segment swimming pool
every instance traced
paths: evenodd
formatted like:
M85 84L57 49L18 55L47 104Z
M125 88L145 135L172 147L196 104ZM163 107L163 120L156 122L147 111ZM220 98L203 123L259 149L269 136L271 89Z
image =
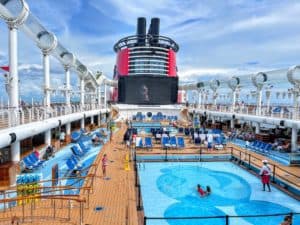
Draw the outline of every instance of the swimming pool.
M190 162L180 163L175 162L171 163L144 163L139 168L139 173L145 217L192 217L217 216L256 215L281 213L300 212L300 202L288 196L274 187L272 187L272 192L266 192L262 191L262 186L259 179L253 175L233 164L229 162ZM147 225L162 225L166 224L175 225L184 225L182 224L194 225L198 224L205 225L226 225L224 217L223 218L213 219L173 220L175 219L161 220L147 219ZM275 216L273 217L261 217L229 218L229 224L248 225L279 225L284 216ZM200 197L196 189L198 183L204 186L209 185L212 190L212 194L207 197ZM300 224L300 214L294 217L294 224Z

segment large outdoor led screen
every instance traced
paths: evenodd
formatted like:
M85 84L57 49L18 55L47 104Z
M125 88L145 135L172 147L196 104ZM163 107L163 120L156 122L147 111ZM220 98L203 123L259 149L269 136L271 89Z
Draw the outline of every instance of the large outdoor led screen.
M156 76L124 76L119 79L118 86L118 99L119 103L132 104L153 104L158 105L169 104L173 104L177 103L178 83L178 77Z

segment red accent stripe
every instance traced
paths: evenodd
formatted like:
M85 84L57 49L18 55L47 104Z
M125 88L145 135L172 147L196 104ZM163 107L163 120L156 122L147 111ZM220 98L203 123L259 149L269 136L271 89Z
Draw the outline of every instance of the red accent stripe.
M117 55L117 64L116 62L117 67L117 71L120 76L128 76L129 66L129 49L128 48L121 50Z
M176 65L176 54L171 48L168 53L168 76L171 77L175 77L177 76Z

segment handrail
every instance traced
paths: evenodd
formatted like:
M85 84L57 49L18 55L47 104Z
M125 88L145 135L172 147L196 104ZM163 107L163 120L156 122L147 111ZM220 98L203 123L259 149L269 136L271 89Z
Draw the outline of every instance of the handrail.
M229 225L229 219L232 218L240 218L267 217L284 216L289 215L292 217L295 215L300 215L300 211L299 213L295 212L291 212L289 213L279 213L271 214L253 215L233 215L215 216L200 216L182 217L150 217L144 216L144 225L147 225L147 220L191 220L200 219L198 220L207 219L225 219L224 225Z
M13 107L1 108L0 111L0 129L16 126L20 124L25 124L30 123L36 121L41 121L48 118L52 118L60 116L67 115L74 113L80 112L82 111L78 105L76 104L72 104L71 106L73 110L66 110L65 105L53 105L52 107L48 108L47 108L43 106L36 106L32 105L28 106L23 106L19 108ZM87 111L94 109L94 110L98 109L102 109L102 106L93 104L92 103L90 104L86 104L83 108ZM18 115L17 121L12 121L11 117L12 113L17 113ZM93 107L88 107L91 106Z
M284 177L277 174L276 176L276 171L279 170L280 170L291 176L296 177L294 178L300 179L300 176L290 172L287 170L280 167L275 164L271 163L269 163L273 168L273 179L272 179L275 184L275 182L276 177L277 177L288 182L289 183L295 185L298 189L300 186L298 184ZM254 155L249 153L250 152L245 152L242 150L232 147L228 147L226 148L231 148L237 151L241 154L241 153L248 154L250 158L253 158L257 160L260 160L260 158L259 158ZM239 159L242 161L245 161L241 159L241 155ZM258 168L260 167L256 166L257 169L260 169ZM250 162L252 160L250 160L249 158ZM232 153L231 155L233 155Z

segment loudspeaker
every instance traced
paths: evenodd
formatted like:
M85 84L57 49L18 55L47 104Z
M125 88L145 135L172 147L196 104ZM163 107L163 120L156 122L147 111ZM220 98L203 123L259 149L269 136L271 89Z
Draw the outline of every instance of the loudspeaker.
M280 126L284 126L285 123L284 120L281 120L280 122Z

